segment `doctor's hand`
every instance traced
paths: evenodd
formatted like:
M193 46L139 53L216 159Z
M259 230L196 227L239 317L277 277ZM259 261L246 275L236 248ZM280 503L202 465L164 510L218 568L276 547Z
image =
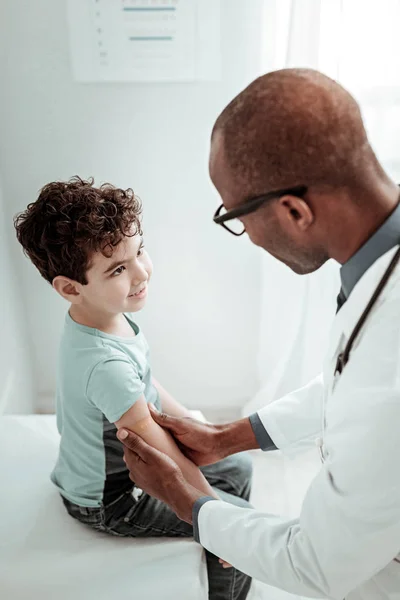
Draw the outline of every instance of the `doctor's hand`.
M199 466L203 466L215 463L226 456L218 447L219 431L218 426L202 422L189 417L174 417L157 411L153 405L149 405L152 418L162 427L168 430L174 437L183 453L193 462Z
M117 431L117 437L124 445L124 457L126 465L130 472L130 478L140 488L152 496L169 505L181 520L192 523L192 511L194 503L198 498L203 497L204 493L199 491L186 481L179 466L168 456L148 444L139 436L133 432L124 428Z

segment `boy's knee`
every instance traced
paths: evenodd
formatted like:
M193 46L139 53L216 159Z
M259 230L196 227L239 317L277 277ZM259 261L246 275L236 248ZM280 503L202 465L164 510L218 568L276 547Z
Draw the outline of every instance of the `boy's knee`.
M238 456L240 460L240 464L241 468L246 476L249 480L252 478L253 472L253 461L251 455L247 452L243 452L238 455Z
M231 456L233 462L232 469L235 473L235 477L240 479L244 483L251 481L253 472L253 466L252 459L249 453L244 452Z

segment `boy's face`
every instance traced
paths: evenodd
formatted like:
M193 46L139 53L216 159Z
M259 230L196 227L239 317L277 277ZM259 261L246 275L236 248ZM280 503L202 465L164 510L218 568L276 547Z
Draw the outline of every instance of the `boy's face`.
M152 263L147 253L144 249L142 236L136 235L131 237L125 237L114 249L111 257L106 257L99 251L93 254L91 258L91 265L86 274L88 283L81 286L81 302L87 308L99 313L116 314L124 312L135 312L141 310L145 304L147 295L147 286L152 273Z

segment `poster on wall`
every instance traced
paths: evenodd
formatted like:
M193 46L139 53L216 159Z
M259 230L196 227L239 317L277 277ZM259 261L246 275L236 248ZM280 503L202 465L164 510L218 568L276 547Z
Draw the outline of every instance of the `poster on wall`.
M73 76L77 82L167 82L214 81L220 79L220 0L68 0L68 23Z

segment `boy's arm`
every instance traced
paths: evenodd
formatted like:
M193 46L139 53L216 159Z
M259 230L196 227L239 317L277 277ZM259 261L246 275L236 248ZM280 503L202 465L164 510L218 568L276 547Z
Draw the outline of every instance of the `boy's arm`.
M186 457L179 449L171 434L163 429L152 419L144 394L145 387L132 363L123 356L116 355L97 364L90 374L86 392L88 400L102 412L110 423L115 423L118 428L125 427L140 435L147 443L171 457L181 469L186 479L195 487L208 496L217 497L198 467Z
M167 431L159 426L151 417L144 395L142 395L127 412L124 413L115 423L118 429L124 427L133 431L142 437L147 443L171 457L179 466L186 480L192 485L206 495L216 498L219 498L196 465L183 455L173 438Z
M172 416L179 417L192 417L190 411L172 397L158 381L153 377L152 382L154 386L157 390L160 398L161 404L161 410L166 413Z

